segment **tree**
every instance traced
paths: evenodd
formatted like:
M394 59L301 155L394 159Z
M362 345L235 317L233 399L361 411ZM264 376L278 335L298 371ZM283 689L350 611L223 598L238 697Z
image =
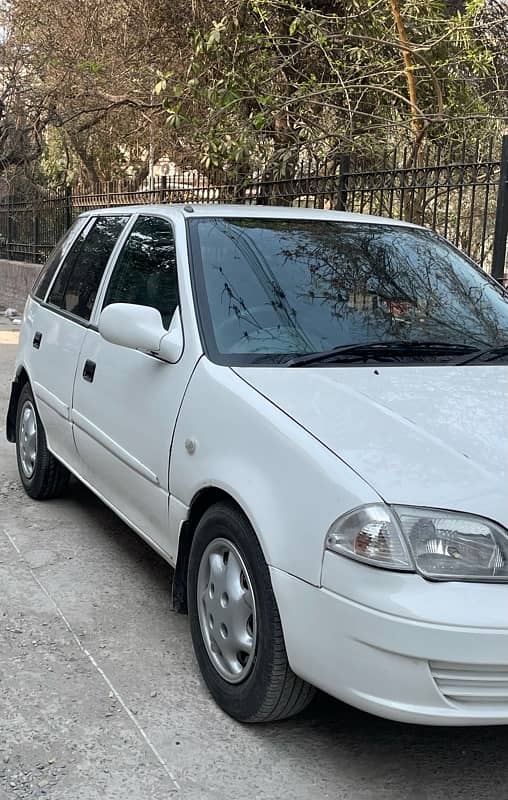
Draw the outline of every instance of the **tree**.
M361 0L192 0L108 0L0 0L0 49L2 76L0 88L0 161L8 175L20 168L37 182L57 184L79 182L87 185L129 177L139 184L147 177L151 163L163 154L182 165L216 167L234 179L257 171L268 185L295 175L300 167L321 164L332 170L345 150L376 160L383 149L408 144L407 164L419 165L425 143L446 142L490 134L506 116L507 69L506 62L507 0Z
M110 180L130 174L137 181L143 180L148 171L149 161L176 145L174 133L166 123L161 101L152 93L159 69L171 69L177 78L184 68L186 43L179 33L188 20L187 5L160 0L113 0L107 5L99 0L55 0L50 4L42 0L12 0L3 10L8 23L3 60L11 69L20 63L15 54L22 53L22 65L17 68L17 94L28 131L34 131L34 118L40 130L31 147L24 149L23 161L34 161L43 151L53 156L42 166L57 180L79 179L90 186L100 180ZM15 163L12 159L4 158L4 164Z
M222 16L205 29L193 28L194 53L184 83L170 79L162 86L170 123L198 144L205 164L229 167L268 163L283 177L304 159L336 160L341 151L376 153L383 146L402 142L410 145L409 162L417 163L423 143L492 132L492 119L501 117L500 97L491 88L496 76L496 63L485 41L475 37L475 20L479 5L475 0L463 9L446 6L439 0L362 0L227 0Z

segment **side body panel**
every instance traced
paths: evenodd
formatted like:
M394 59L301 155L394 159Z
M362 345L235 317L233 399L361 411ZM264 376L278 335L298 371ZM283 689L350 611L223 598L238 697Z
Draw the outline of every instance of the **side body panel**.
M170 364L145 353L116 345L104 340L96 330L89 330L80 355L75 383L72 416L77 449L83 464L83 476L92 488L103 496L109 504L119 509L137 530L173 563L176 557L177 534L169 526L169 459L175 424L190 378L202 352L195 321L187 256L185 225L180 211L158 209L157 216L169 218L174 228L181 316L185 341L183 353L178 363ZM97 324L108 283L116 265L111 260L91 321ZM83 368L88 359L96 365L92 382L83 379Z
M89 331L78 363L72 417L77 448L82 460L86 480L163 550L172 556L168 541L168 462L174 424L195 360L190 353L177 364L169 364L148 355L106 342L96 331ZM82 378L85 360L92 360L96 365L93 383Z
M74 379L77 361L87 330L84 326L41 305L36 301L29 299L25 313L20 344L19 355L28 374L37 405L46 433L49 448L64 461L75 468L78 466L70 416ZM36 333L41 335L39 349L32 346Z

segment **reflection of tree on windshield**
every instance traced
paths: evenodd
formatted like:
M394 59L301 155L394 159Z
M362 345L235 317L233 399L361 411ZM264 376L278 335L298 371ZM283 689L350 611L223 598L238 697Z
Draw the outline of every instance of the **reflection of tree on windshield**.
M434 338L442 338L460 343L465 335L479 344L500 339L499 319L489 298L484 298L491 288L487 281L476 281L473 287L470 280L474 275L470 270L459 272L452 263L458 255L431 234L409 229L359 225L338 226L325 222L327 230L308 233L295 245L287 234L281 253L287 260L305 262L309 275L307 296L327 304L334 317L345 319L352 309L365 311L365 332L389 335L397 340L413 340L417 330Z
M506 295L468 263L465 258L434 234L414 228L392 225L306 220L253 219L196 220L211 316L224 352L299 353L318 351L341 345L372 341L437 341L478 346L502 344L508 341L508 303Z
M229 240L229 244L236 250L236 259L240 258L256 278L262 293L260 301L255 304L247 304L238 285L237 276L231 266L216 263L212 265L219 273L224 282L220 302L228 302L229 322L236 321L243 341L247 350L263 350L263 345L269 346L269 352L274 348L278 350L282 341L289 346L289 350L307 352L313 349L312 342L298 323L296 309L291 306L283 289L266 259L253 238L239 228L216 221L217 231ZM263 322L263 317L268 323Z

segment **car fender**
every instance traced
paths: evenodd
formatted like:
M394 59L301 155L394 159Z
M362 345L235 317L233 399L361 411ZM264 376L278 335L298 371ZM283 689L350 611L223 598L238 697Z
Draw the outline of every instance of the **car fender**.
M179 507L188 508L203 489L214 487L228 494L246 514L258 538L268 564L296 575L316 585L320 582L324 540L329 527L341 514L363 503L379 501L379 496L355 472L308 432L249 385L228 367L216 365L202 357L190 382L176 425L170 460L170 493Z

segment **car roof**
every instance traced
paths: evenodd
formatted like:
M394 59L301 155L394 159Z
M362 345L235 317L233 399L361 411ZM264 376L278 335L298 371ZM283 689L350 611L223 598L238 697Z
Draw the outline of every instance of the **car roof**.
M79 216L91 216L123 213L166 214L172 210L178 210L185 218L200 217L230 217L276 219L298 219L319 220L394 225L414 228L419 226L400 220L377 216L340 211L282 206L207 204L189 204L146 204L93 209L86 210Z

